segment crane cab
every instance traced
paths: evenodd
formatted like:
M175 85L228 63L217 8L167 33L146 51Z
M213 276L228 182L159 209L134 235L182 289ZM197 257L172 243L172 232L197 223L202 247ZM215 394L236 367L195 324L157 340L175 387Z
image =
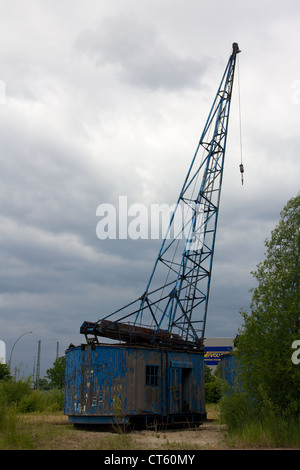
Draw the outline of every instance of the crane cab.
M86 344L70 348L66 351L65 398L65 407L64 411L70 423L79 424L103 424L126 423L144 427L155 424L173 425L186 424L199 424L205 420L204 369L204 355L202 351L188 351L174 350L167 348L155 348L124 344Z

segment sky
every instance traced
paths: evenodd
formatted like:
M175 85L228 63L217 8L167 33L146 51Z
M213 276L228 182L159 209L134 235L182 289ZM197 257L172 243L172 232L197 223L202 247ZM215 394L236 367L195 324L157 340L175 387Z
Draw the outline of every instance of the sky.
M234 0L205 2L201 0L43 0L11 1L0 0L0 167L1 189L0 212L0 338L6 344L6 357L19 376L29 376L36 367L38 344L41 340L41 377L53 365L59 343L59 356L63 355L70 343L79 344L85 340L79 332L83 320L95 321L138 297L144 291L160 246L160 240L144 239L99 239L95 230L100 219L96 212L100 204L111 204L118 208L119 196L126 196L129 204L172 204L176 201L232 49L232 42L238 42L240 49L232 101L206 333L206 337L234 337L242 325L241 308L249 309L250 289L256 285L251 272L264 257L264 243L277 223L285 203L299 192L300 40L300 5L298 0L246 1ZM238 172L241 157L245 168L243 186Z

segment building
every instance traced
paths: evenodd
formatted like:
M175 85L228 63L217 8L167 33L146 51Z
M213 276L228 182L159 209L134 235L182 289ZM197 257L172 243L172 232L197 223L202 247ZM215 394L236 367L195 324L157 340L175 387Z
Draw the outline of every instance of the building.
M96 344L73 347L69 348L66 352L65 395L65 413L68 417L69 422L77 424L109 424L118 420L122 422L146 425L157 423L175 424L179 422L199 423L205 421L204 370L204 358L203 351L189 351L124 344Z
M220 361L220 358L224 353L229 352L233 349L234 343L234 338L224 337L222 338L206 338L204 341L204 347L205 351L204 360L205 365L209 366L213 371L215 370Z

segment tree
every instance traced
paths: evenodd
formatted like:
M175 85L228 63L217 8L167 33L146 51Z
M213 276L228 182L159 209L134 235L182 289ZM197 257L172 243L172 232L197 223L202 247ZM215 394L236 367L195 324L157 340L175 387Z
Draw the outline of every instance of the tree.
M205 388L205 401L208 403L218 403L221 398L222 394L221 389L221 381L219 376L218 369L215 370L213 374L212 370L206 365L204 366Z
M52 368L48 369L47 368L46 374L51 386L60 388L64 388L65 382L65 356L58 358L54 363Z
M291 358L293 353L292 346L293 342L300 339L299 304L299 267L300 237L299 233L300 221L300 193L294 198L289 200L282 211L279 223L271 233L270 240L265 241L266 250L265 260L257 265L257 270L252 273L258 283L257 287L252 290L251 313L241 311L244 321L243 326L239 333L237 346L241 367L241 378L244 390L253 398L253 405L262 409L268 407L274 411L287 414L300 413L300 366L293 363Z
M12 378L9 368L7 364L0 363L0 380L5 379L5 380L10 379Z

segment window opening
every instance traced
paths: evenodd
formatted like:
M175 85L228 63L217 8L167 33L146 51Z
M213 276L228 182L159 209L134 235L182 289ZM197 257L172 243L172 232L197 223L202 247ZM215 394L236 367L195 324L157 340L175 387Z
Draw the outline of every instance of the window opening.
M146 385L153 386L158 386L159 368L159 366L151 365L146 365Z

